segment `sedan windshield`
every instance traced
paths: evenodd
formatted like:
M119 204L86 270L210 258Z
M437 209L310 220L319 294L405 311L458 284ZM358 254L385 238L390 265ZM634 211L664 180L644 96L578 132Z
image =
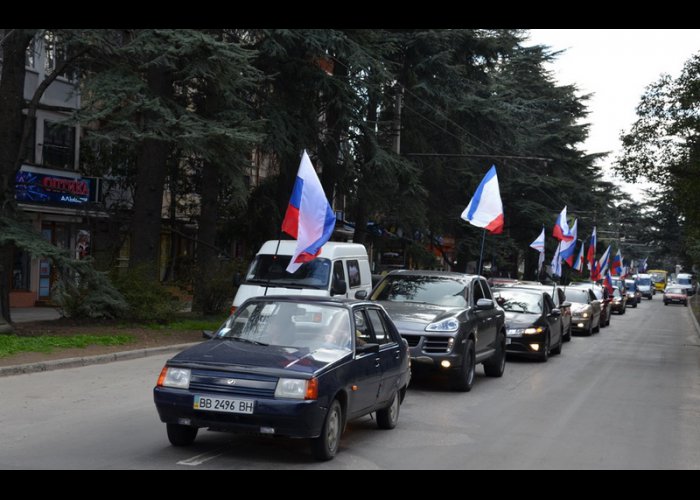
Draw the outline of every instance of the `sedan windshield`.
M667 287L665 291L666 294L686 294L685 289L676 287Z
M499 289L494 294L499 305L507 312L511 312L533 314L542 314L542 293Z
M677 283L683 285L691 285L691 279L689 278L679 278L681 277L677 278Z
M350 318L346 308L293 302L268 300L253 302L240 309L225 322L216 333L215 338L226 339L261 345L289 347L314 351L322 348L346 351L351 351Z
M589 294L588 290L584 289L567 288L566 293L567 300L571 302L576 303L589 304Z
M303 288L326 289L329 282L331 263L328 259L318 258L303 264L293 273L288 273L286 269L291 259L290 255L268 255L262 254L256 256L248 271L246 278L246 283L266 285L269 281L270 286L287 286L295 288Z
M467 307L467 283L459 279L437 276L407 276L388 276L373 293L372 300L397 302L405 302L424 303L450 307Z
M642 286L650 286L651 284L651 279L649 278L639 278L638 280L638 284Z

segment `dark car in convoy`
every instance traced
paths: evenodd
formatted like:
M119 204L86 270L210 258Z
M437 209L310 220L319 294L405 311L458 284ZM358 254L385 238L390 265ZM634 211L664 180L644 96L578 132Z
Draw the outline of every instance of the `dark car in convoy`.
M191 445L200 427L218 431L243 431L275 436L309 438L314 456L321 460L330 459L336 454L341 435L347 421L376 411L379 428L391 429L397 424L400 409L410 378L408 347L383 309L376 303L308 297L268 297L250 298L221 326L212 339L184 351L167 361L154 390L154 399L161 420L167 424L167 435L173 446Z
M476 363L483 363L486 376L501 377L504 371L506 358L505 349L506 345L505 312L495 304L489 285L483 277L453 272L400 270L388 273L372 292L371 299L383 305L404 339L408 341L413 368L425 367L449 373L452 388L461 391L470 391L474 381Z
M580 288L580 287L590 289L600 304L600 318L598 332L600 327L605 327L610 325L612 313L612 306L613 298L605 287L597 283L589 282L580 282L576 283L573 283L567 287L567 295L569 289Z
M494 296L496 301L505 311L507 328L506 351L510 353L534 356L541 361L546 362L551 354L561 354L563 342L563 329L561 323L561 311L555 307L551 297L546 291L514 287L503 287L494 289Z
M640 291L637 285L636 280L632 279L625 279L625 287L628 299L627 304L635 308L638 306L641 301L642 296Z
M561 314L561 318L560 322L564 341L567 342L571 340L572 332L572 322L571 303L566 298L565 289L558 285L546 285L535 282L521 282L511 285L503 285L503 287L525 288L547 292L550 296L554 303L555 308L560 310Z
M627 295L620 287L615 287L613 290L613 297L611 306L613 311L621 315L625 314L626 310L627 300L628 300Z
M581 286L571 287L566 287L566 294L567 298L572 304L572 325L574 330L583 332L587 335L600 331L601 311L601 301L597 299L591 288Z
M682 304L686 307L688 306L688 290L683 287L675 285L668 285L665 290L664 293L663 301L666 306L671 303L675 303Z

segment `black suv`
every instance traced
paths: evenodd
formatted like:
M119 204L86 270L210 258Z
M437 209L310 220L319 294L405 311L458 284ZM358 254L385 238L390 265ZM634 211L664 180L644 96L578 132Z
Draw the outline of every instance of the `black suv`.
M449 373L452 387L457 391L470 391L474 382L476 364L483 363L486 375L494 377L502 376L505 366L505 346L506 342L505 313L494 301L489 285L483 277L451 272L401 270L391 272L375 287L370 298L382 304L403 337L409 343L411 359L415 367L419 365Z

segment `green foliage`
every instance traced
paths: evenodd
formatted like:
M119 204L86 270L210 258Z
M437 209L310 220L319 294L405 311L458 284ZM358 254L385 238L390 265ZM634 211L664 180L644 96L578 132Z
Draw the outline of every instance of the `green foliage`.
M53 336L23 337L12 335L0 335L0 358L10 356L22 352L41 352L46 353L51 352L56 348L85 348L91 345L104 345L108 346L117 345L123 345L133 341L133 337L128 335L112 335L108 336L100 335Z
M679 263L689 269L700 262L697 240L700 235L700 155L700 53L691 57L686 63L680 76L674 79L664 74L655 82L648 86L637 108L637 119L629 131L621 136L624 149L623 154L615 166L617 172L629 181L650 180L660 185L648 198L655 208L650 221L651 229L643 240L658 249L653 256L668 269Z
M206 315L213 315L222 313L230 308L234 295L234 275L237 274L241 275L246 272L246 268L247 264L239 260L235 260L231 262L216 262L211 265L214 269L208 269L206 273L200 273L200 276L204 276L207 282L199 282L198 285L203 292L201 298L198 311Z
M143 265L114 278L115 285L123 296L128 305L126 317L135 321L144 322L154 322L166 323L182 307L176 297L169 293L165 287L158 282L148 278L148 274L144 272Z
M122 316L127 309L127 305L122 296L109 280L105 273L99 272L93 267L91 259L77 260L71 258L68 253L45 240L26 223L14 219L0 218L0 246L10 244L29 253L34 257L50 259L59 272L60 278L52 294L53 298L66 315L73 317L114 318Z

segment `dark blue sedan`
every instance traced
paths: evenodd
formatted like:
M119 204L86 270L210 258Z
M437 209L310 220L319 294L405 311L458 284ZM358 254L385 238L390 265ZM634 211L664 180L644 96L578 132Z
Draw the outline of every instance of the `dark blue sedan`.
M376 411L379 428L391 429L396 426L410 376L408 347L381 306L367 302L330 300L326 298L278 297L259 297L247 301L220 328L210 340L186 350L167 361L154 390L154 399L161 421L166 422L169 441L176 446L190 445L195 439L199 428L221 431L238 431L310 439L313 454L320 460L329 460L336 454L342 432L348 420Z

